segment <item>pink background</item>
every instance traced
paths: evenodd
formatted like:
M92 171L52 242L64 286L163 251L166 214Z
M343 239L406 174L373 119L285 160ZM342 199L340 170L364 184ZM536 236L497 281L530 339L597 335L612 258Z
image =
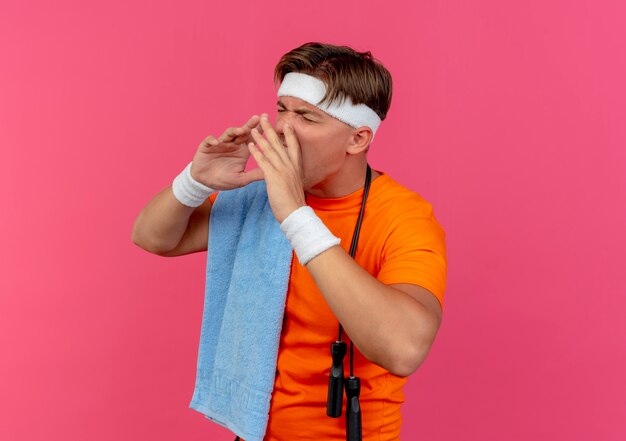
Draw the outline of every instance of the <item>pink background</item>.
M131 225L142 206L184 167L202 138L245 120L251 113L275 110L272 68L282 53L306 41L319 40L369 49L391 69L395 79L394 103L371 151L371 164L431 200L448 235L449 281L443 327L428 360L408 382L403 440L622 440L626 438L626 270L626 132L625 128L626 14L623 1L429 1L201 2L110 1L92 5L79 1L3 1L0 5L0 192L3 207L0 219L0 440L231 440L233 436L188 408L193 388L203 300L204 253L170 260L145 253L130 242Z

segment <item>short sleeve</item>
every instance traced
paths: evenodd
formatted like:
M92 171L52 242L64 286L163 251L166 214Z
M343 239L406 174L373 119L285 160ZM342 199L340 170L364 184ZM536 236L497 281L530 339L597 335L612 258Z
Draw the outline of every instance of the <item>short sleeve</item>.
M421 286L436 296L443 309L443 300L446 283L447 264L445 240L445 232L433 216L429 217L416 217L400 218L391 224L387 239L384 244L380 271L377 277L380 281L386 284L413 284Z

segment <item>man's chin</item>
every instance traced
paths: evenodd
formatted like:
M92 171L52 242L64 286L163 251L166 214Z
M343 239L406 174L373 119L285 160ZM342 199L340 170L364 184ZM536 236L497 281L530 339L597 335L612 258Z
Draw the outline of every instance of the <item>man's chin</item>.
M313 188L314 190L314 186L306 176L305 176L302 178L303 188L305 192L310 192Z

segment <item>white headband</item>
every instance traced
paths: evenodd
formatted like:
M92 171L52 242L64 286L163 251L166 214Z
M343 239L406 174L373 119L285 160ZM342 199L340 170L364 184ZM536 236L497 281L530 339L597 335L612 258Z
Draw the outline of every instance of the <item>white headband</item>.
M326 86L324 82L312 76L297 72L290 72L285 75L281 84L277 92L277 96L288 96L298 98L314 106L335 118L355 128L366 126L375 134L381 122L380 117L371 108L364 104L360 104L354 105L348 96L341 104L334 103L320 103L326 92Z

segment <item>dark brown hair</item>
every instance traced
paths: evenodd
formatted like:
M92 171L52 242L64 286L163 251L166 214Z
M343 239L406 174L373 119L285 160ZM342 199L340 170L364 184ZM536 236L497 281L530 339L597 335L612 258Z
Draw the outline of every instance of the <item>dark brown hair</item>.
M288 72L299 72L313 76L323 81L327 87L326 94L321 102L342 102L346 97L350 98L353 104L365 104L377 113L381 120L385 119L391 103L392 93L392 81L391 74L379 61L372 57L370 52L358 52L349 47L310 42L292 50L285 54L275 67L274 76L276 83L280 83Z

